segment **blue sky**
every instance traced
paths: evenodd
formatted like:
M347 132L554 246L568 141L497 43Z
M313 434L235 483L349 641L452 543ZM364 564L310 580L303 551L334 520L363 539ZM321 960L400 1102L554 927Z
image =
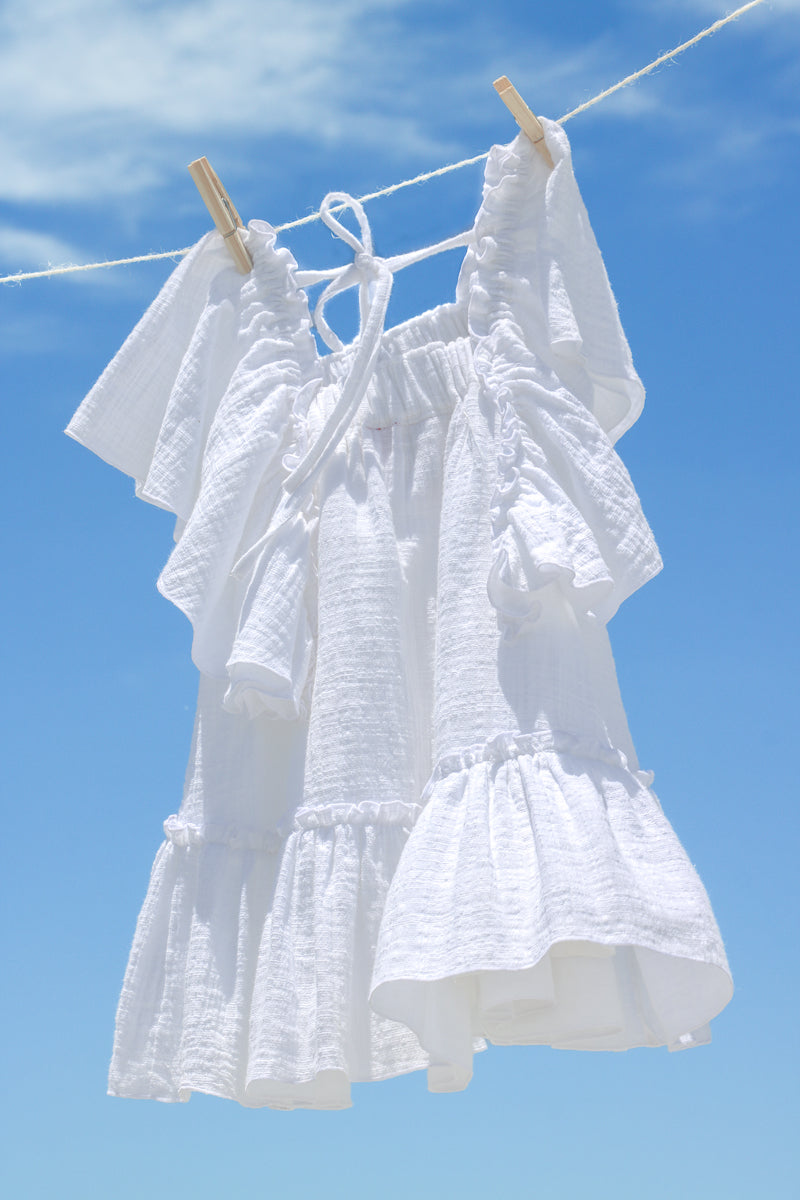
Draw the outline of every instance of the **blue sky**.
M773 0L567 125L577 174L648 398L642 419L619 443L663 552L665 572L625 604L610 627L623 693L641 761L709 891L726 942L737 990L708 1047L678 1055L643 1050L615 1056L508 1047L479 1056L471 1088L461 1095L429 1096L422 1075L354 1088L354 1109L340 1113L248 1111L201 1095L178 1107L105 1096L116 997L163 818L178 807L197 687L185 621L154 589L171 544L171 518L133 499L132 484L63 436L63 426L173 267L164 262L1 287L6 687L2 690L5 924L3 1174L8 1197L129 1200L278 1194L289 1197L534 1196L549 1200L736 1200L796 1198L797 1050L797 664L798 224L800 205L800 3ZM537 112L557 117L729 11L715 0L507 0L200 1L35 0L0 8L0 273L190 246L210 223L184 166L206 153L244 216L284 222L315 209L329 189L363 193L512 139L517 130L490 84L507 73ZM395 254L469 227L480 197L480 165L368 205L378 253ZM449 254L401 274L392 299L391 323L451 297L459 259ZM342 251L318 225L285 235L302 267L341 262ZM329 318L344 335L355 328L351 297L331 303Z

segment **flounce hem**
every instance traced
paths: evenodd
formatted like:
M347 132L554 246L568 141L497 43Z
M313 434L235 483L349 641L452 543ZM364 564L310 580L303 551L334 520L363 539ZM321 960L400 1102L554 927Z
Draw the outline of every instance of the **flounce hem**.
M338 1108L350 1106L349 1082L377 1080L428 1067L429 1060L412 1031L371 1011L368 1000L374 950L386 893L419 807L390 803L332 804L320 810L300 810L286 829L256 831L172 817L165 822L166 843L160 849L138 925L120 1000L108 1091L119 1096L182 1101L194 1090L232 1098L247 1106Z
M536 1043L562 1048L607 1049L658 1046L680 1049L709 1041L708 1023L727 1003L733 990L722 944L704 888L648 786L652 777L630 767L622 753L610 747L584 745L565 735L506 735L441 761L427 789L427 803L409 839L388 895L377 948L370 1001L375 1011L412 1029L440 1075L438 1090L458 1090L470 1081L473 1039L480 1036L498 1044Z
M376 1083L427 1068L430 1091L450 1091L458 1089L440 1085L453 1078L451 1071L428 1067L428 1056L421 1052L419 1061L365 1078L355 1079L338 1069L321 1069L312 1079L296 1082L278 1079L252 1078L240 1087L233 1086L223 1077L217 1078L185 1076L173 1090L156 1092L147 1079L128 1083L109 1079L108 1094L117 1098L155 1100L166 1103L187 1103L195 1092L234 1101L244 1107L289 1111L299 1109L330 1111L342 1110L352 1107L351 1085L362 1083ZM476 1053L486 1049L485 1040L477 1039L474 1048Z
M130 1083L122 1085L110 1079L108 1095L130 1099L153 1099L169 1103L187 1103L195 1092L235 1101L244 1107L283 1110L308 1109L328 1111L342 1110L352 1107L350 1081L344 1073L336 1070L322 1070L311 1080L298 1083L267 1079L253 1079L239 1088L233 1087L224 1079L211 1079L204 1075L197 1077L188 1074L171 1092L155 1094L147 1080L143 1080L140 1086Z

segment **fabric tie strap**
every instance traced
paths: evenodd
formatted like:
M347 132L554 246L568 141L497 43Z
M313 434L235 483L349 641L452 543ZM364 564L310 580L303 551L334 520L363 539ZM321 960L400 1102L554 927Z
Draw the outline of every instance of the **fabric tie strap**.
M393 283L392 270L385 260L374 255L371 231L362 204L346 193L329 193L324 199L320 211L323 222L354 251L354 261L337 274L324 290L314 310L314 322L325 343L334 351L344 350L343 344L324 318L324 306L331 297L355 285L359 286L360 332L353 362L338 399L315 442L298 462L287 461L292 468L283 485L287 494L298 495L312 486L325 463L340 441L361 403L375 368ZM331 210L333 205L342 205L351 209L357 219L361 235L360 239L337 220Z
M241 578L257 574L258 566L283 527L302 508L313 485L338 445L360 406L376 367L395 272L434 254L469 245L474 239L474 231L470 230L430 246L385 259L374 255L371 231L362 204L347 193L335 192L325 196L320 211L323 222L355 252L353 262L343 267L320 271L297 271L294 279L299 287L306 287L329 280L314 309L313 320L325 344L334 352L345 350L344 345L325 320L323 307L331 297L357 284L359 291L360 329L352 364L337 401L313 444L302 453L290 449L281 460L288 473L282 484L282 494L267 530L238 560L233 569L234 576ZM332 211L333 206L349 208L357 219L361 237L355 235L337 220ZM303 414L322 385L317 378L299 392L297 407Z

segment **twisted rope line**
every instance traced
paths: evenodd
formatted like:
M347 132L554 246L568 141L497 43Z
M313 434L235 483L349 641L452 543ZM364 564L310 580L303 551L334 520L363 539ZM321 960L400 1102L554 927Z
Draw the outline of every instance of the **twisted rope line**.
M761 4L765 0L752 0L717 21L690 39L662 55L636 72L626 77L558 119L558 124L563 124L619 90L635 82L662 64L688 49L753 8ZM191 247L81 265L66 265L50 269L9 275L0 277L0 283L16 283L32 279L103 269L149 261L179 258L188 253ZM489 151L415 176L358 198L361 203L394 193L400 190L485 160L490 155ZM316 211L309 215L274 227L275 232L281 232L312 223L320 219L320 212Z

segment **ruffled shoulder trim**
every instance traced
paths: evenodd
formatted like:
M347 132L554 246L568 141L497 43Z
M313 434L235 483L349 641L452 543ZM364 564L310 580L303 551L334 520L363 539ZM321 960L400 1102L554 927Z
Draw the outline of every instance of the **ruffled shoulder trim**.
M257 283L240 302L232 370L213 417L203 451L197 495L183 533L159 579L159 589L189 616L194 629L193 660L203 673L230 680L224 703L229 710L252 716L265 711L276 718L293 719L303 714L302 694L313 659L312 597L309 593L310 564L316 520L301 509L293 510L290 521L281 519L286 460L297 437L298 413L307 392L315 387L320 370L306 300L292 279L296 265L288 251L274 249L274 232L264 222L251 222L248 239ZM265 607L264 594L274 601Z
M254 266L245 277L233 266L219 234L208 234L190 251L76 413L67 431L113 465L134 476L139 497L177 514L176 545L158 581L159 590L187 615L193 626L193 660L203 674L232 680L226 704L236 711L270 711L274 716L295 717L301 712L300 694L310 665L311 636L306 617L305 583L310 533L302 514L276 534L293 586L281 592L286 624L274 630L247 629L255 580L236 564L249 561L256 569L261 561L250 553L273 521L286 471L282 461L296 439L295 409L304 389L320 371L306 299L293 280L296 264L289 250L276 248L274 230L264 221L252 221L244 235ZM254 632L268 635L253 662L241 664Z
M513 319L522 347L535 354L591 413L613 443L638 419L644 404L644 388L636 372L597 241L575 179L567 135L556 122L541 119L554 166L551 171L523 133L507 146L494 146L487 162L482 205L475 224L476 249L465 263L458 289L469 302L471 328L484 337L501 317Z
M218 232L206 234L186 255L77 410L67 428L67 434L134 479L139 497L175 513L184 524L189 518L199 494L204 455L221 438L231 440L243 434L231 404L243 388L242 369L251 374L256 359L282 363L289 356L299 364L314 362L308 311L291 278L296 265L288 250L275 247L276 233L266 222L252 221L244 235L255 266L245 277L234 266Z
M187 358L191 359L191 349L208 304L212 282L231 265L220 235L209 232L192 248L169 277L159 293L74 414L65 432L111 465L134 478L139 495L186 518L191 505L181 501L181 487L165 487L160 495L144 495L145 484L163 438L162 429Z
M628 474L612 443L640 415L644 392L633 365L597 244L573 176L566 136L554 122L543 122L555 166L551 172L523 134L508 147L495 147L488 162L482 206L475 227L475 244L466 257L459 283L460 298L467 306L482 413L493 435L496 455L496 486L491 502L493 557L487 588L505 636L514 638L536 621L541 606L537 593L553 581L565 590L576 607L607 621L625 598L660 570L662 561Z

